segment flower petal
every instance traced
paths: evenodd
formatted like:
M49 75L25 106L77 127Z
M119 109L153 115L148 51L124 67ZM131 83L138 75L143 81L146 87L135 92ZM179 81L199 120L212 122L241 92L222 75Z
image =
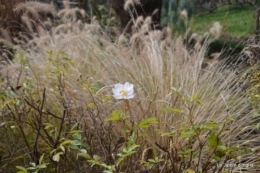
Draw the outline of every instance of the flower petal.
M134 92L133 88L128 88L127 92L130 94L132 94Z
M136 95L133 94L129 95L127 95L125 99L135 98L133 97Z
M112 96L116 99L122 99L123 98L122 95L114 95Z

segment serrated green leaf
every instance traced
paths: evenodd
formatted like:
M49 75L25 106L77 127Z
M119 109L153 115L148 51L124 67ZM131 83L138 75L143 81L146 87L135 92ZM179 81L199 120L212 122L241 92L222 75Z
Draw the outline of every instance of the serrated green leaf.
M163 108L162 111L166 112L170 112L183 113L183 110L169 107L165 107L167 108Z

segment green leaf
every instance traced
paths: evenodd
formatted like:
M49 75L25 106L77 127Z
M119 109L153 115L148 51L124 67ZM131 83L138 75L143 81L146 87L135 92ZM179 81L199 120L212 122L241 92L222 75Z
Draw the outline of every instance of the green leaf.
M217 156L216 156L213 158L217 161L221 161L221 158Z
M173 87L171 87L172 92L178 92L179 93L182 89L182 87L177 88Z
M78 145L70 145L69 148L75 150L79 150L80 148L79 149Z
M185 153L189 153L193 152L193 149L189 149L185 150Z
M87 152L87 150L85 149L80 149L79 152L84 153L86 154Z
M17 166L15 167L23 172L27 173L27 169L21 166Z
M70 145L74 145L78 146L82 144L81 143L79 140L73 140L70 144Z
M114 173L112 171L108 170L104 170L103 173Z
M203 104L202 100L198 99L194 100L198 103L200 104L198 105L203 105Z
M192 97L192 100L196 100L198 95L196 92Z
M52 159L57 162L59 162L60 158L60 155L65 154L62 152L58 152L60 153L55 154Z
M101 99L104 101L107 100L111 100L112 97L109 95L104 95L104 97L103 95Z
M131 145L128 149L128 151L132 151L136 148L140 147L140 145L132 144L134 145Z
M46 130L52 127L53 127L53 125L49 123L44 123L45 128Z
M92 158L86 153L80 153L77 155L85 158L88 159Z
M184 171L182 172L184 173L194 173L196 172L192 169L188 169Z
M65 152L65 147L62 145L60 145L60 149L64 152Z
M67 140L63 142L60 144L61 146L64 145L69 144L73 141L71 140Z
M80 130L72 130L68 133L72 134L77 133L82 133L84 131Z
M41 164L36 166L38 167L36 168L43 169L47 167L45 164Z
M93 155L93 159L97 161L101 160L100 159L100 156L96 155Z
M214 146L222 145L222 143L219 137L218 138L215 134L211 134L208 138L207 140L208 140L209 145Z
M214 128L218 128L219 126L215 124L217 123L214 122L205 122L204 125L210 127Z
M193 101L191 99L183 98L182 100L185 102L190 103Z
M78 122L76 123L72 126L71 131L75 129L78 125L79 123Z
M88 160L88 162L98 165L102 166L101 165L101 162L94 160Z
M167 108L163 108L162 111L166 112L170 112L183 113L183 110L179 109L172 108L170 107L165 107Z
M224 152L220 150L216 150L215 153L216 156L220 158L223 158L221 157L225 156L225 152Z
M81 139L81 133L75 133L72 135L74 139L76 139L80 141Z
M98 84L91 84L91 87L96 90L99 90L100 88Z
M159 123L157 119L154 117L150 117L152 118L145 119L141 121L138 125L140 128L148 128L149 126L149 124L158 124Z
M32 162L29 164L31 165L35 168L36 167L36 163Z
M41 164L44 158L44 154L40 157L39 162L39 164Z
M127 157L137 152L135 151L129 151L131 152L126 152L128 153L124 154L124 157Z
M120 120L120 115L122 112L122 110L115 110L111 113L111 117L107 118L106 121L116 121Z

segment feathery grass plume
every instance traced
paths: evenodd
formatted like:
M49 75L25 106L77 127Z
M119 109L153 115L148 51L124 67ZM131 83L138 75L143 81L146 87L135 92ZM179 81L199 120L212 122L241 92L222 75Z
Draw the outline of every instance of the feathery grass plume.
M53 33L54 35L58 35L62 33L66 34L68 31L68 25L66 24L61 24L57 26L58 27L53 28Z
M83 19L84 17L85 19L85 11L83 9L79 9L78 7L74 8L70 8L68 9L66 8L64 9L59 11L57 15L58 16L64 20L67 21L75 21L73 22L77 21L77 13L81 14Z
M133 45L138 41L140 37L140 33L136 33L132 35L130 39L129 43Z
M21 17L22 20L25 24L29 30L29 31L33 33L34 31L33 30L32 21L30 21L30 19L27 14L23 14Z
M210 32L209 30L210 34L212 34L215 39L219 38L221 36L222 28L222 27L219 22L216 22L214 23L212 28L210 28Z
M36 13L41 12L49 13L54 14L56 13L56 11L54 7L51 3L45 3L37 1L29 1L21 3L20 3L15 6L13 10L15 11L13 12L19 13L20 11L24 11L28 10L30 12L35 15Z
M182 10L180 14L180 18L181 18L186 21L187 19L188 21L188 14L186 9Z
M139 16L135 21L134 19L134 25L136 29L140 28L142 25L144 21L144 20L143 16Z
M49 17L47 20L43 22L44 25L47 30L50 30L51 29L53 24L51 20L50 19Z
M134 1L132 0L126 0L124 4L124 10L128 11L130 8L134 6Z
M1 39L3 39L7 42L11 43L12 41L10 34L8 30L0 27L0 33Z
M63 4L65 8L66 9L70 9L70 0L63 0Z

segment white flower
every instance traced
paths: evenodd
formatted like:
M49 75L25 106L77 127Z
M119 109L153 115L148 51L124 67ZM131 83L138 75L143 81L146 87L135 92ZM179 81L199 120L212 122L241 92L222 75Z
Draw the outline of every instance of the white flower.
M113 97L117 99L129 99L134 97L135 96L134 91L133 89L134 85L127 82L125 84L121 84L119 83L114 85L114 88L112 89L113 95L114 93Z

